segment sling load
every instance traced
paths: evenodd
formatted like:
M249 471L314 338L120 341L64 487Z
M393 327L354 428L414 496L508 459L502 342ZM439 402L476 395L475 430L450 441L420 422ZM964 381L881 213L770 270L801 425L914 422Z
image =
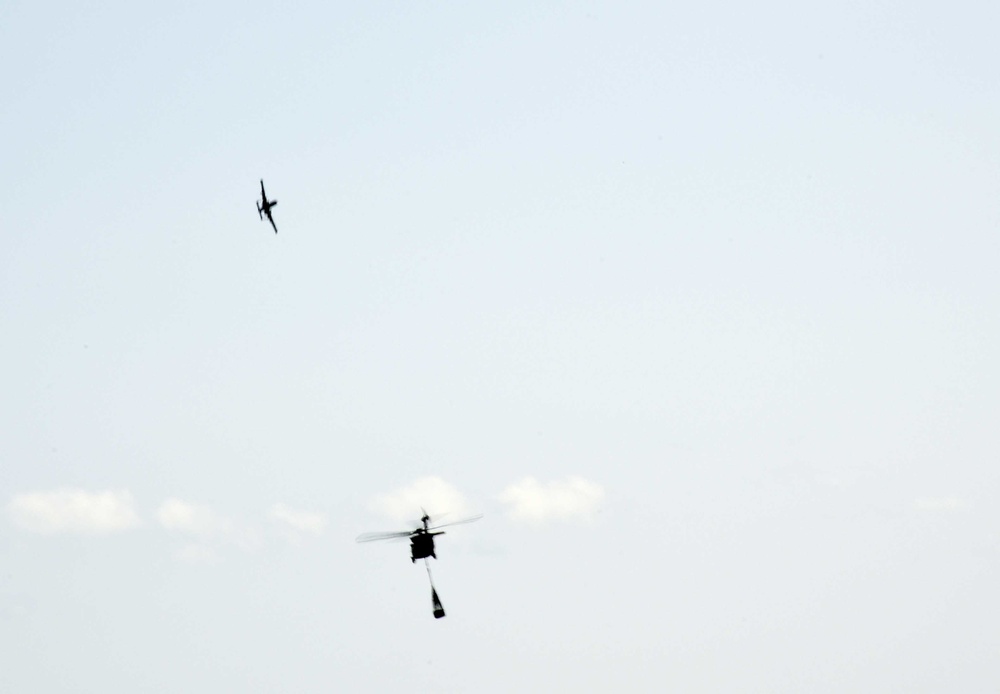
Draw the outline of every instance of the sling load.
M432 594L433 614L435 618L439 619L445 617L445 611L441 602L436 592L436 590L432 585Z

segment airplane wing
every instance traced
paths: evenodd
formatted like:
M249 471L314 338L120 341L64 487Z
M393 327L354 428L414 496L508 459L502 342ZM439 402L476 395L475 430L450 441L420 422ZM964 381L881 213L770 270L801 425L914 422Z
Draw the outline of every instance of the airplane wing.
M270 222L276 234L277 234L277 229L275 224L271 213L270 210L267 210L267 215Z

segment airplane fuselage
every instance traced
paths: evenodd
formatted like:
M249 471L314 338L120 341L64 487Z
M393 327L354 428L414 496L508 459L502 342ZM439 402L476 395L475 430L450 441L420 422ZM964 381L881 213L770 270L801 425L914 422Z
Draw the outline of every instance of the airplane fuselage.
M276 200L268 200L264 188L263 182L261 179L261 202L256 204L260 218L263 219L265 213L274 230L276 234L278 232L271 213L271 208L277 205L278 201Z

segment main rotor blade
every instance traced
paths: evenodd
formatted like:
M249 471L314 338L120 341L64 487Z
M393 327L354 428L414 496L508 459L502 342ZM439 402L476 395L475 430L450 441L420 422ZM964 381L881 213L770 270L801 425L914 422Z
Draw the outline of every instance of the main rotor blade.
M405 538L409 537L412 533L411 531L399 531L395 532L381 532L365 533L356 537L356 542L360 543L373 541L399 539Z
M446 527L469 523L476 521L482 518L482 514L446 523L430 526L429 530L433 530L441 528Z

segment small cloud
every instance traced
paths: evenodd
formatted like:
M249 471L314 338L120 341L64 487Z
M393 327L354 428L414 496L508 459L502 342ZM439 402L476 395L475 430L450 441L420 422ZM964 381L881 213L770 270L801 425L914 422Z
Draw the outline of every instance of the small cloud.
M170 498L163 502L157 512L157 519L164 528L202 538L211 538L228 533L232 527L232 522L219 516L207 506L187 502L174 498Z
M914 508L920 511L935 512L941 512L954 511L965 507L965 503L961 499L952 496L937 498L922 497L914 500Z
M26 530L46 535L61 534L101 535L123 531L137 526L141 523L134 509L132 496L127 490L92 492L76 489L61 489L56 491L27 493L14 496L8 505L8 513L15 524Z
M229 518L218 514L208 506L193 503L174 498L170 498L163 502L157 512L157 520L165 529L196 538L201 544L214 543L234 544L245 551L256 549L260 543L259 532L253 528L241 525Z
M605 494L603 488L596 483L573 475L564 481L554 481L544 484L531 477L527 477L515 484L509 486L497 497L501 502L510 506L508 514L513 520L540 522L552 519L563 520L591 518L602 505Z
M293 509L282 503L276 503L270 510L269 517L272 521L282 525L286 531L290 532L292 537L302 534L318 536L324 532L327 522L325 514L300 511Z
M394 520L401 521L411 521L423 508L430 516L439 516L445 514L452 516L469 515L470 507L462 494L454 487L438 477L432 476L418 479L408 486L374 498L371 504L372 509Z

